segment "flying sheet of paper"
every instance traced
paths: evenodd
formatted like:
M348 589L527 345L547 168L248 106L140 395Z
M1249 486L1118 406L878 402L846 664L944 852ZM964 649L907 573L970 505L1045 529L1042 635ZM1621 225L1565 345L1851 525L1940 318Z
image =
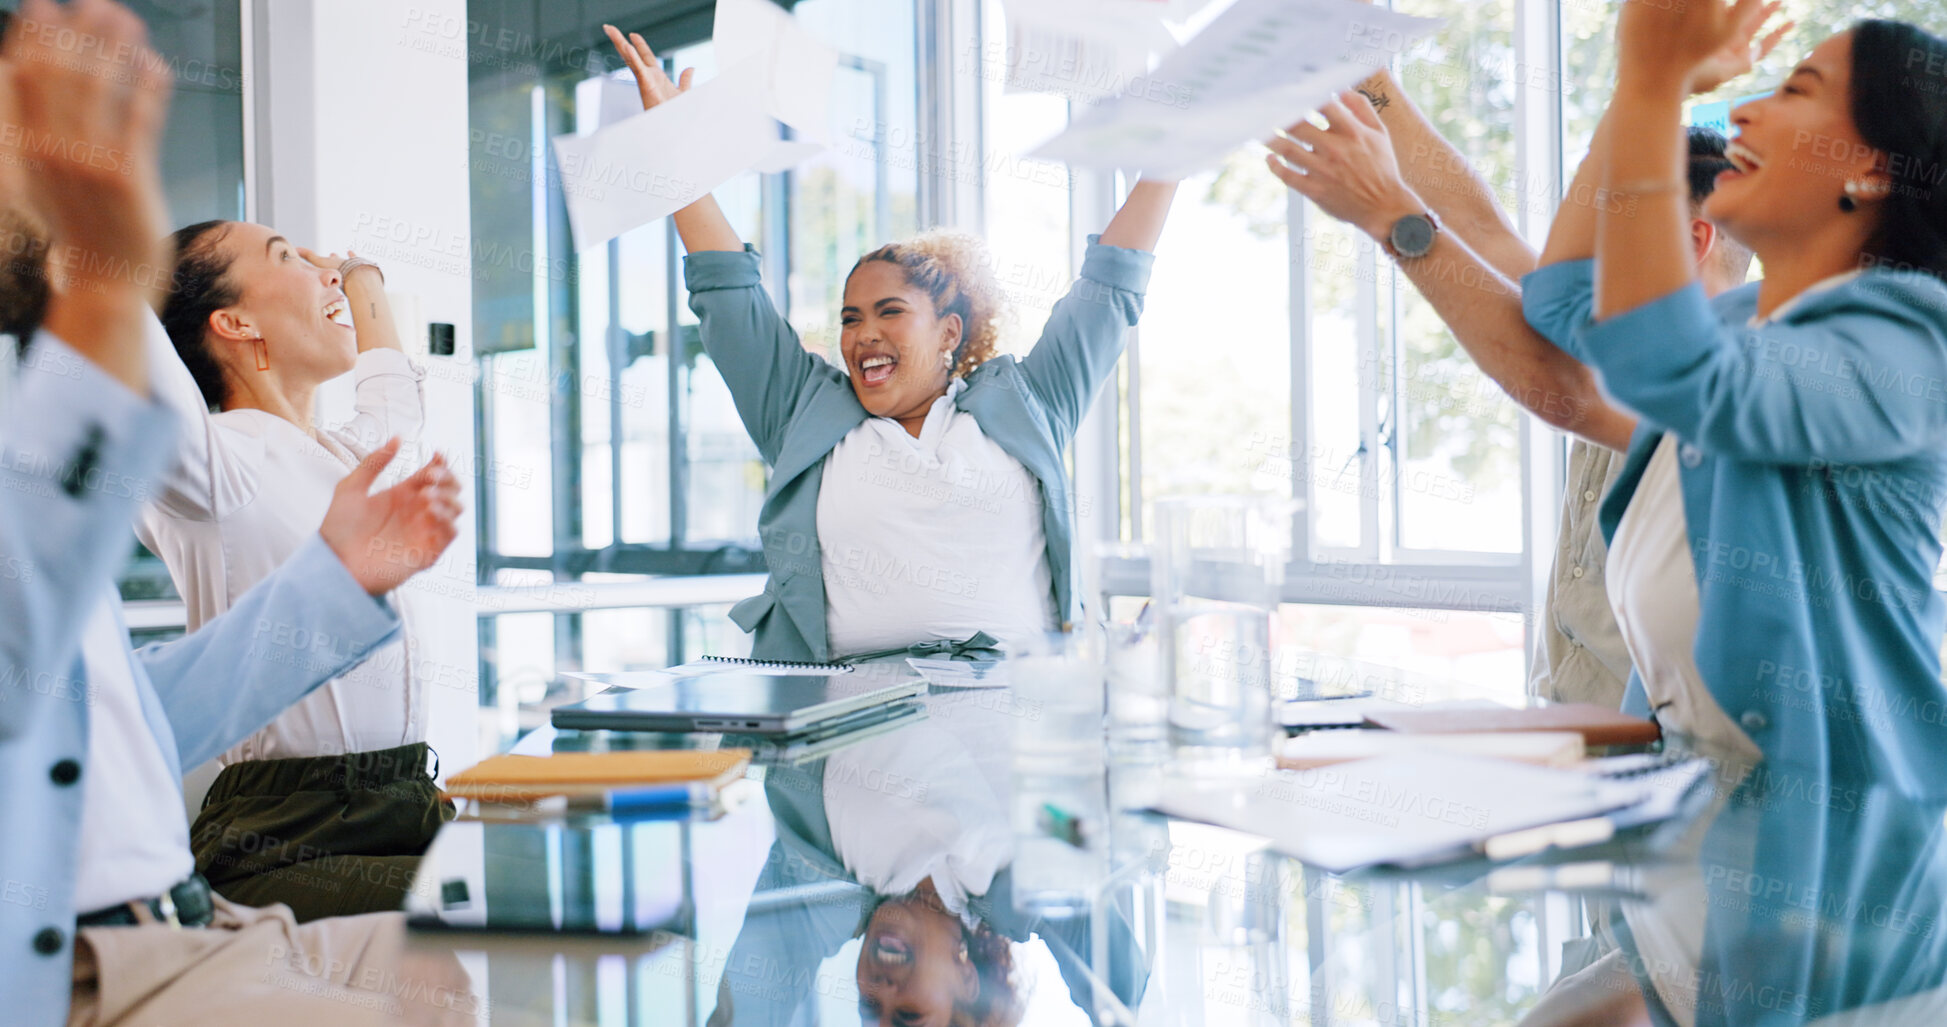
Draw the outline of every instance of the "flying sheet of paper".
M1175 50L1175 38L1162 23L1170 5L1156 0L1003 0L1007 34L1003 50L992 44L980 56L982 77L1001 80L1007 93L1051 93L1082 104L1144 88L1152 57Z
M1183 177L1214 166L1239 145L1259 139L1319 108L1335 93L1361 81L1441 21L1403 15L1353 0L1239 0L1150 74L1157 96L1129 94L1101 104L1076 118L1066 130L1028 156L1083 167L1134 170L1161 177Z
M587 135L556 135L553 144L576 249L588 249L678 210L749 169L772 174L819 152L828 136L830 94L838 60L836 51L803 31L783 10L765 0L717 0L714 38L722 72L659 106L611 121L625 109L620 88L603 83L601 128Z

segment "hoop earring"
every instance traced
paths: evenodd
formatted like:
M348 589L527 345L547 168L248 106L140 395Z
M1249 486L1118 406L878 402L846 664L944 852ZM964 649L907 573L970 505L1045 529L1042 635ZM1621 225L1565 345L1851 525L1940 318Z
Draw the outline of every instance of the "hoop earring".
M270 369L267 350L267 342L259 335L255 340L256 369L260 371L266 371Z

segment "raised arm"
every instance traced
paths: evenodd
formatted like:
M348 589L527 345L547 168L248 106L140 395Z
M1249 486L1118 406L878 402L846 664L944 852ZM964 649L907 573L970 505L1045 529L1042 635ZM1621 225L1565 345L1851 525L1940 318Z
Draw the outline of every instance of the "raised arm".
M604 24L604 30L635 78L645 110L650 109L688 90L692 84L695 68L684 69L678 81L672 81L663 70L657 57L640 34L631 32L626 38L615 26ZM674 213L673 220L687 253L711 251L740 252L745 246L711 195L706 195Z
M1615 29L1622 52L1616 72L1616 91L1555 221L1561 240L1551 231L1542 264L1598 256L1596 315L1599 319L1633 308L1696 281L1696 263L1690 254L1690 193L1684 172L1683 98L1706 93L1746 72L1779 44L1791 20L1761 38L1757 36L1782 3L1740 0L1728 8L1716 0L1703 0L1686 12L1647 10L1646 4L1625 4Z
M1131 188L1123 203L1099 236L1100 244L1134 250L1153 251L1161 234L1179 183L1140 179Z
M167 66L148 49L142 21L117 4L64 7L45 0L28 0L19 8L0 57L0 196L8 202L26 202L49 225L52 258L69 272L37 339L22 339L19 376L0 421L0 693L0 742L46 727L46 704L34 698L87 702L71 678L88 614L111 593L113 573L128 556L129 525L152 476L166 461L171 432L170 417L149 397L149 359L142 332L149 305L168 276L167 248L160 244L165 207L159 181L158 143L171 80ZM59 146L27 146L33 140L58 142Z
M1442 221L1503 276L1513 281L1535 268L1538 258L1536 250L1520 237L1495 197L1492 187L1450 142L1443 137L1385 69L1360 84L1356 91L1370 103L1389 136L1402 178Z
M355 416L333 431L360 451L369 452L394 436L416 443L425 422L423 371L405 355L381 270L377 265L334 253L321 255L299 246L300 255L316 267L346 269L341 285L350 307L359 356L353 372L355 380Z
M49 225L49 266L62 268L62 280L52 296L43 327L140 397L149 393L149 370L143 333L145 317L168 283L171 266L157 151L170 93L169 67L147 48L147 33L139 17L115 3L70 7L43 0L24 2L4 40L0 117L10 131L0 134L0 186L9 198L23 195ZM73 46L75 37L103 46Z
M1590 147L1569 185L1565 189L1539 260L1542 266L1592 258L1595 254L1595 238L1598 208L1614 201L1601 189L1603 170L1606 166L1612 133L1610 116L1605 111L1591 139Z
M349 303L355 333L357 350L361 354L378 349L404 351L386 292L383 273L377 264L357 261L343 278L341 285ZM299 255L316 267L340 269L357 259L356 252L349 251L349 258L335 253L322 255L303 247L298 247Z
M1104 231L1090 240L1077 281L1052 310L1039 339L1020 365L1029 387L1055 419L1055 431L1064 440L1075 431L1100 386L1114 368L1126 344L1126 332L1139 318L1153 260L1152 250L1158 240L1177 187L1175 183L1138 180Z
M1480 256L1462 230L1450 225L1434 235L1433 248L1423 257L1399 260L1399 267L1425 296L1478 366L1516 402L1551 425L1613 449L1626 449L1635 421L1629 413L1605 400L1589 369L1530 327L1523 314L1521 290L1509 277ZM1278 177L1330 215L1350 223L1374 239L1387 239L1398 218L1428 210L1426 202L1404 181L1388 131L1368 97L1353 92L1325 107L1327 129L1302 121L1266 144L1274 150L1267 163Z

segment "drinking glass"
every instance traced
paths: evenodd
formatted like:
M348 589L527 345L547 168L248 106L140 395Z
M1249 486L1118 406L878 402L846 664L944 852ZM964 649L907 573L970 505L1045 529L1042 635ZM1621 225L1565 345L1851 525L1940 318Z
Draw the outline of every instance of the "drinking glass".
M1108 817L1105 770L1104 671L1099 637L1082 632L1052 635L1030 642L1008 660L1008 678L1017 720L1012 740L1012 819L1015 838L1014 895L1016 908L1041 916L1073 916L1089 908L1105 870Z
M1155 539L1151 582L1160 666L1169 691L1169 738L1176 760L1192 769L1249 771L1268 757L1273 728L1270 703L1276 641L1274 627L1290 549L1296 502L1283 496L1215 495L1161 499L1155 505Z

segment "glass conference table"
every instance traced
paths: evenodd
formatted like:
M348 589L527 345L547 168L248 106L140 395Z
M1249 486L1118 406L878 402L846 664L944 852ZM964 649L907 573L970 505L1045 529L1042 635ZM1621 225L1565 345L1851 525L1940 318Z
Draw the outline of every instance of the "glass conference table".
M931 694L925 718L816 759L757 766L716 819L619 822L597 815L544 823L458 821L445 827L416 884L414 903L458 928L409 930L409 952L467 990L436 1003L451 1022L506 1024L1465 1024L1618 1022L1896 1024L1947 1024L1947 937L1938 920L1947 896L1942 803L1916 801L1857 780L1750 770L1680 821L1593 847L1493 865L1482 861L1410 871L1325 874L1268 850L1260 838L1139 811L1162 770L1134 763L1109 770L1110 813L1054 876L1087 896L1058 915L1030 915L1015 904L1050 887L1050 867L1017 860L1009 797L1009 741L1021 714L1001 691ZM523 738L517 752L643 745L631 736L543 730ZM508 919L560 931L473 931ZM918 881L987 882L973 895L952 884L914 891Z

